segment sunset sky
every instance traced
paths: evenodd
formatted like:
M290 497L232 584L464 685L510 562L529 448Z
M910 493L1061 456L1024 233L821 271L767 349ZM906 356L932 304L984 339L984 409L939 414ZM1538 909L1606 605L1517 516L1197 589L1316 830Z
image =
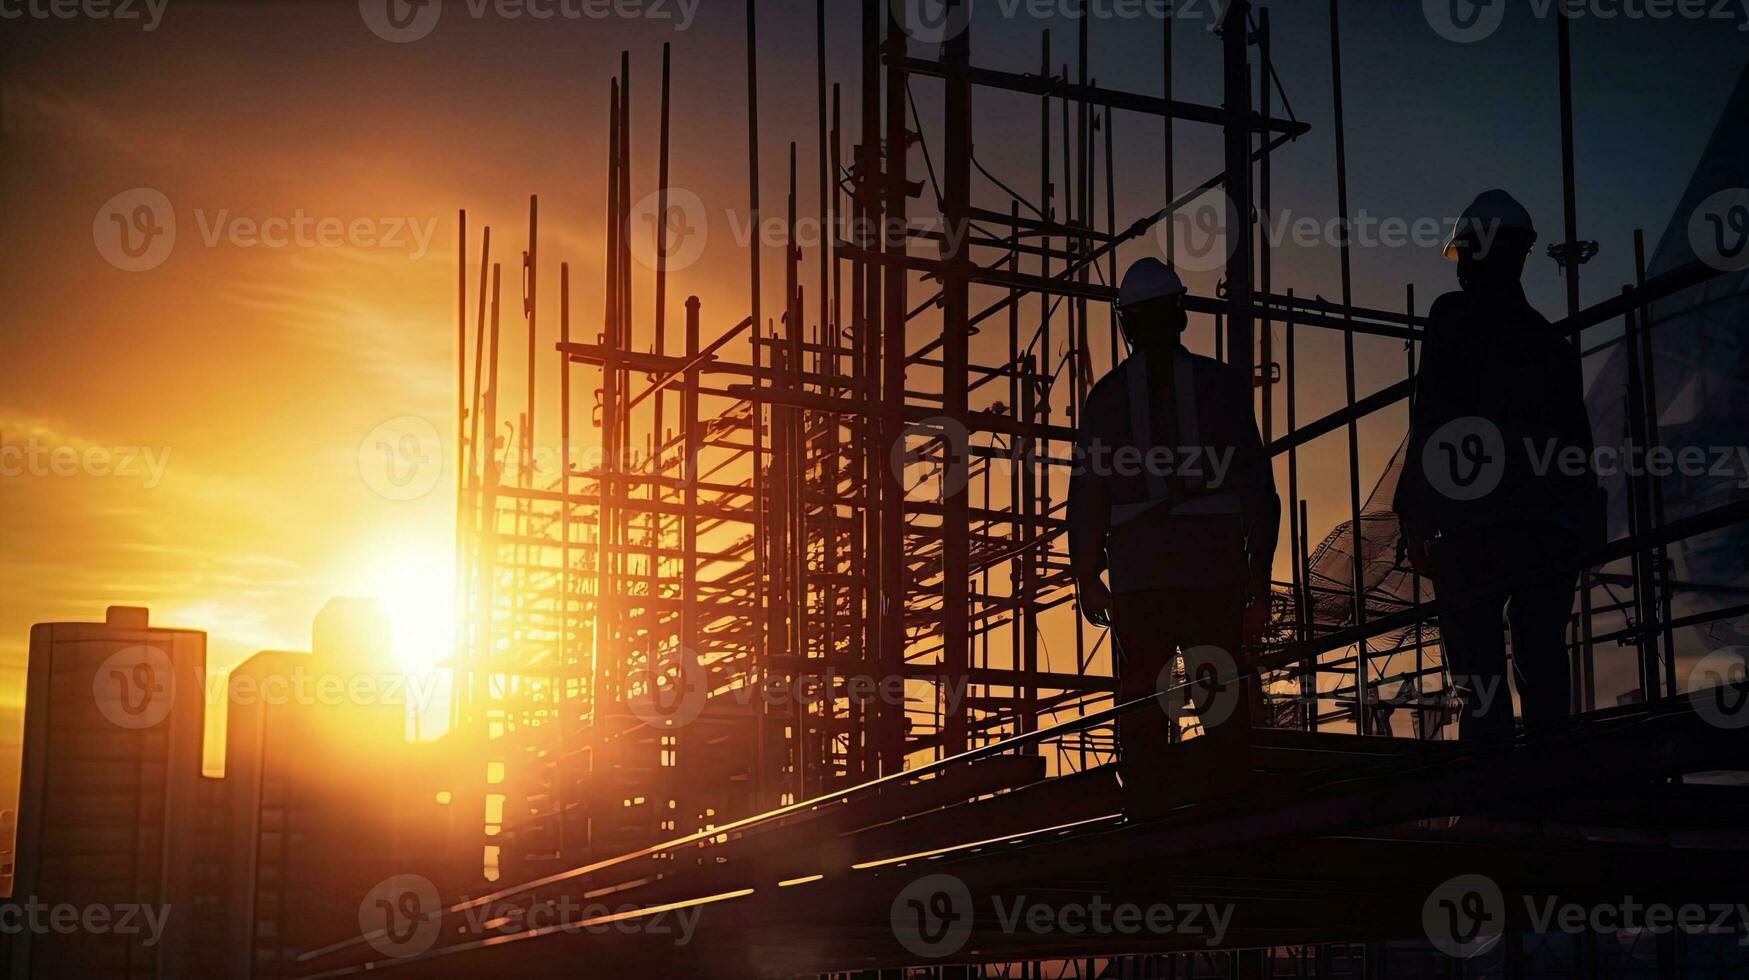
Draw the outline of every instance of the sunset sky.
M472 252L486 223L506 272L506 399L520 404L517 275L528 193L541 195L542 383L554 386L558 262L571 263L574 325L591 339L598 328L607 88L622 49L631 49L635 121L633 199L654 191L660 45L674 44L674 185L698 194L710 237L698 264L671 276L670 311L697 293L710 337L746 316L746 125L743 4L660 5L667 17L534 20L451 3L428 38L389 44L368 29L358 3L170 3L153 29L121 20L9 20L0 31L0 130L6 222L0 230L0 430L5 446L76 450L93 472L11 471L0 478L0 690L15 706L32 622L100 619L107 603L150 605L156 623L209 630L211 666L222 669L263 648L307 648L312 616L331 595L373 595L386 601L409 666L438 656L453 545L453 472L416 500L390 499L370 472L372 431L429 419L452 455L456 212L468 208ZM1530 207L1546 243L1560 237L1560 179L1554 24L1516 6L1493 38L1459 45L1433 31L1416 3L1349 2L1343 9L1351 207L1372 216L1444 221L1487 187L1506 187ZM1587 303L1615 294L1632 276L1631 230L1659 236L1749 50L1734 21L1589 22L1574 26L1580 236L1604 243L1583 279ZM1325 221L1335 214L1326 4L1273 4L1276 61L1295 113L1314 130L1276 157L1277 210ZM800 143L804 215L816 213L813 3L760 4L762 170L767 216L783 212L788 142ZM99 250L105 202L136 187L160 191L176 214L175 246L161 266L122 271ZM1356 302L1398 310L1412 282L1422 309L1455 281L1436 248L1355 248ZM1036 189L1037 102L989 94L978 103L977 158L1014 187ZM1106 87L1159 91L1159 24L1101 20L1093 25L1094 77ZM975 21L974 60L992 68L1036 72L1039 28L1053 25L1056 61L1073 52L1073 22L1010 18L988 3ZM1161 205L1159 124L1118 115L1119 225ZM1205 13L1179 22L1178 98L1219 102L1218 46ZM1304 335L1302 373L1302 421L1339 406L1342 395L1338 335ZM1340 440L1304 461L1314 542L1347 513ZM1276 288L1338 297L1336 248L1286 244L1276 257ZM829 78L845 83L846 129L855 130L856 5L829 2ZM255 244L248 223L301 217L351 229L342 243ZM1218 134L1180 123L1179 182L1201 181L1218 165ZM1387 411L1363 426L1365 491L1401 437L1402 412ZM1401 345L1363 342L1362 394L1402 377ZM1526 276L1533 303L1559 316L1563 286L1540 249ZM783 270L773 249L767 261L766 310L776 309ZM932 131L940 84L918 80L917 101ZM1006 210L1007 197L979 177L982 204ZM1123 263L1160 250L1150 239L1124 248ZM653 285L638 269L640 332ZM1186 275L1196 293L1213 292L1214 274Z

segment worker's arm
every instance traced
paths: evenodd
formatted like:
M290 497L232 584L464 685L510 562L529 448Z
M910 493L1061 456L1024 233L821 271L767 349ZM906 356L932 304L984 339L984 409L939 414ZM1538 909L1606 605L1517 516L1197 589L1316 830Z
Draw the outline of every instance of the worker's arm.
M1591 422L1584 396L1583 373L1580 353L1576 346L1565 340L1560 340L1559 345L1561 361L1558 377L1559 402L1567 409L1562 420L1566 443L1583 449L1586 459L1591 460L1595 446Z
M1408 438L1393 504L1411 560L1418 568L1427 569L1426 545L1438 532L1432 499L1435 492L1426 479L1423 459L1428 439L1450 416L1448 373L1448 340L1456 322L1461 320L1463 297L1459 294L1448 294L1436 300L1429 314L1414 381Z
M1564 446L1580 448L1586 461L1594 460L1594 435L1584 395L1583 371L1580 353L1576 344L1564 338L1554 339L1557 362L1554 372L1554 386L1561 439ZM1572 498L1566 502L1578 524L1581 543L1586 550L1602 547L1607 537L1606 500L1597 483L1596 476L1588 467L1584 475L1572 481Z
M1251 378L1241 369L1233 371L1233 416L1241 420L1237 429L1232 478L1241 501L1246 540L1248 599L1254 602L1268 597L1275 553L1278 544L1280 523L1280 499L1276 492L1272 462L1259 432L1253 407Z
M1070 570L1077 589L1078 600L1082 613L1095 625L1110 625L1111 596L1100 576L1106 566L1105 542L1110 523L1110 491L1104 475L1092 471L1088 464L1090 458L1088 428L1085 418L1082 431L1077 434L1076 457L1071 473L1067 506L1067 526L1070 556Z

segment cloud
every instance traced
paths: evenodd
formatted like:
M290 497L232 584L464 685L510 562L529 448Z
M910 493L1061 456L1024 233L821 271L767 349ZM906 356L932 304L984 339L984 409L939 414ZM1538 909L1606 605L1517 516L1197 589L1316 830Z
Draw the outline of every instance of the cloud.
M14 83L0 84L0 102L4 102L7 138L15 137L27 145L45 137L61 142L84 143L83 151L95 146L110 151L118 151L137 160L159 165L172 164L188 159L186 146L166 129L145 125L101 108L90 102L54 89L30 88Z

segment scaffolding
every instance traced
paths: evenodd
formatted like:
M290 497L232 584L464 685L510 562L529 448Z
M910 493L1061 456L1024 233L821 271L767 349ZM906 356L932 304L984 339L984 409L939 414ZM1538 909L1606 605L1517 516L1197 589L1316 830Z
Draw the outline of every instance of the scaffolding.
M1271 206L1272 153L1311 129L1288 109L1270 58L1269 11L1235 0L1222 13L1223 105L1195 105L1173 97L1171 17L1162 21L1163 89L1150 95L1102 86L1090 77L1086 16L1075 39L1076 70L1053 61L1051 32L1043 31L1036 75L975 67L970 24L943 40L936 60L916 55L891 3L861 3L860 115L847 120L825 62L826 3L817 3L818 188L804 185L790 144L780 302L764 305L760 247L748 249L748 308L721 315L688 298L676 332L668 321L669 50L662 56L654 296L648 308L633 292L632 73L628 54L610 84L602 325L592 339L573 329L569 264L560 264L557 351L539 347L538 206L531 198L518 289L528 345L523 405L502 404L502 270L484 233L473 277L466 247L458 274L459 405L458 588L464 611L451 724L474 781L456 799L481 819L465 848L487 882L527 882L621 854L665 873L713 863L714 827L1011 742L1053 778L1089 772L1113 761L1115 688L1105 636L1075 621L1064 531L1069 446L1097 362L1121 359L1115 325L1098 330L1118 272L1115 254L1212 189L1227 195L1238 223L1218 296L1185 298L1191 315L1213 324L1219 356L1254 375L1263 436L1286 478L1286 580L1275 582L1272 624L1252 660L1263 667L1273 727L1440 739L1454 707L1424 584L1402 559L1388 505L1394 470L1366 493L1359 464L1359 420L1408 398L1422 319L1410 289L1401 312L1355 306L1347 242L1342 242L1339 302L1272 292L1270 242L1249 229ZM1581 705L1592 708L1594 616L1624 615L1640 659L1644 700L1677 694L1664 547L1673 539L1638 485L1634 534L1616 545L1628 598L1593 608L1604 565L1587 574L1572 634ZM1223 171L1185 187L1165 154L1161 206L1125 224L1116 213L1112 156L1118 112L1150 120L1173 146L1175 125L1208 126L1223 138ZM987 90L1038 101L1034 197L1009 189L1002 205L980 206L973 192L974 95ZM1567 276L1569 333L1620 319L1644 327L1650 304L1710 278L1698 265L1672 270L1590 310L1579 307L1580 242L1574 212L1567 22L1559 15L1566 233L1553 252ZM1346 439L1349 516L1315 546L1300 488L1299 452L1326 435ZM1294 336L1307 328L1339 332L1345 407L1308 423L1299 418ZM756 4L747 3L748 213L761 216ZM1356 344L1389 343L1405 349L1405 379L1369 395L1356 390ZM1338 2L1330 0L1338 210L1348 216ZM830 236L809 267L796 230L810 189ZM914 79L941 83L941 133L929 139L914 104ZM558 417L537 420L539 380L557 361ZM1636 387L1635 424L1656 426L1655 403ZM1720 528L1742 518L1736 505L1703 516ZM557 434L557 473L536 436Z

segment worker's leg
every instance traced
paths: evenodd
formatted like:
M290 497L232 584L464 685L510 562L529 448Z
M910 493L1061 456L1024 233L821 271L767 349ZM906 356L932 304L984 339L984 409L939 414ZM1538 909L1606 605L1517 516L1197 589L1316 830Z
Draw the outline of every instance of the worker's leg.
M1526 728L1550 725L1566 719L1571 714L1571 674L1565 635L1574 599L1576 576L1568 572L1549 576L1512 593L1507 614L1512 634L1513 656Z
M1243 636L1244 594L1238 589L1189 590L1173 595L1173 612L1180 625L1178 635L1181 646L1186 652L1204 647L1209 656L1193 658L1187 653L1186 673L1201 665L1203 677L1187 676L1198 717L1203 721L1205 734L1243 739L1259 714L1259 685L1247 668L1241 648ZM1209 669L1210 662L1219 669Z
M1118 649L1118 702L1124 703L1156 694L1159 677L1172 661L1176 648L1169 603L1160 592L1117 595L1113 623L1113 637ZM1120 759L1126 772L1133 771L1163 751L1166 743L1169 720L1163 707L1156 705L1125 713L1117 719Z
M1459 720L1459 739L1473 739L1513 732L1512 700L1506 677L1504 634L1502 616L1505 599L1488 594L1489 582L1497 580L1497 568L1486 557L1458 544L1437 555L1435 586L1438 594L1442 652L1453 684L1459 686L1464 708Z

